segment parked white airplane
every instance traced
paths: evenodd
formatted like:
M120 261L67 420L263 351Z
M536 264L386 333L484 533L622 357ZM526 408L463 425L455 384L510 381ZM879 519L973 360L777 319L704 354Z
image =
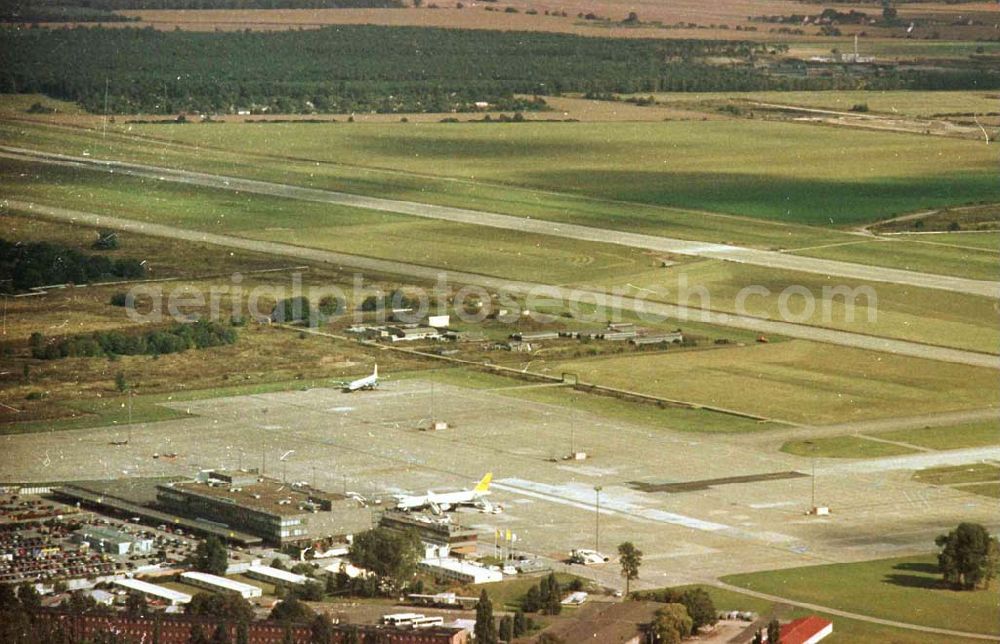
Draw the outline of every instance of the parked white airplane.
M375 364L373 374L357 380L341 383L344 392L352 392L360 390L370 390L378 387L379 383L379 380L377 364Z
M490 494L489 488L493 473L487 473L473 489L447 493L435 493L429 490L426 495L400 495L396 497L397 502L396 509L406 511L417 510L429 508L436 514L440 514L454 507L463 505L476 507L486 512L494 512L499 511L498 507L491 504L485 497Z

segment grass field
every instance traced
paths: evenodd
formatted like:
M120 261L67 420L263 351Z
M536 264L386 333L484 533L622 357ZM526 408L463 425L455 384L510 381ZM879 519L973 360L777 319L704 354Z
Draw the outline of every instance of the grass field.
M1000 344L1000 329L997 325L994 304L989 298L971 297L937 290L917 289L892 284L850 282L850 287L867 286L872 297L859 296L851 302L842 297L823 298L823 289L841 283L821 275L784 271L706 259L698 259L666 270L659 268L628 276L627 283L650 290L645 295L651 300L684 303L690 308L689 316L697 319L699 306L775 319L789 319L782 314L780 293L791 285L805 289L814 296L815 309L807 316L803 297L788 299L787 310L793 317L802 314L802 321L812 325L933 344L952 346L984 352L995 352ZM744 288L751 287L768 289L768 295L747 297ZM696 293L697 287L704 287L708 292L707 302ZM606 287L615 286L614 282L606 280L601 284ZM743 311L739 311L737 305L743 295Z
M762 431L775 428L776 424L706 410L631 402L619 399L580 392L569 387L551 388L524 388L525 382L500 375L464 369L438 369L431 371L414 372L413 377L466 387L500 390L503 396L576 409L614 420L628 422L653 428L687 432L708 433L742 433Z
M552 370L577 372L581 380L652 394L725 407L775 419L817 424L895 416L901 408L912 414L980 407L998 402L993 371L793 340L779 344L749 346L716 351L642 357L591 359L553 365Z
M747 610L756 612L763 616L773 615L782 620L789 620L815 614L834 622L834 633L823 641L832 644L853 644L859 642L890 642L894 644L941 644L940 636L916 631L888 627L862 621L850 619L783 604L779 604L714 586L691 586L701 588L708 592L718 610ZM948 641L970 643L977 640L956 638Z
M964 239L969 235L962 234L948 236L893 236L888 238L792 251L793 254L865 264L879 264L878 257L892 257L893 267L920 272L955 275L974 279L995 280L1000 272L1000 256L997 252L996 241L1000 238L992 237L994 245L981 248L976 247L977 241Z
M731 576L723 579L728 583L752 590L871 616L922 625L979 633L1000 634L1000 623L997 619L998 597L995 584L991 590L971 592L953 591L943 586L934 555L881 560L860 563L827 565Z
M950 486L974 483L991 483L1000 480L1000 467L987 463L930 468L914 473L913 480L932 485L946 485Z
M306 125L223 125L180 127L134 126L137 133L232 150L265 149L278 139L288 155L332 162L425 173L468 180L475 179L602 198L682 208L693 208L795 223L845 226L922 208L979 200L1000 200L989 151L975 142L928 139L918 136L835 130L781 123L748 121L710 121L683 123L522 124L500 125L462 124L398 124L390 126L329 127L322 137ZM949 158L948 171L941 172L940 157Z
M869 440L855 436L840 436L836 437L788 441L781 447L781 451L799 456L829 458L876 458L909 454L918 451L903 446Z
M486 210L647 233L773 249L804 249L859 240L856 236L828 229L632 203L628 204L568 194L561 185L559 193L483 182L478 174L474 180L444 179L425 174L385 169L362 168L334 162L256 154L244 148L232 151L186 145L180 146L153 139L110 134L105 142L89 131L20 123L0 125L0 131L11 144L79 154L85 151L95 156L259 178L268 180ZM873 248L858 258L876 265L904 267L909 263ZM303 125L289 126L316 141L315 133L353 128L364 124ZM471 125L503 142L513 130L501 125L491 126ZM227 124L211 126L232 128L253 127L263 137L280 131L268 128L287 126ZM950 261L941 263L971 277L982 273L976 265L965 268L961 263ZM153 136L173 133L190 126L150 126ZM950 249L960 256L969 253L963 249ZM543 127L575 124L538 124ZM432 128L451 126L427 125Z
M92 171L56 168L5 160L0 162L0 183L7 197L213 232L223 232L253 238L518 280L620 289L628 284L650 289L648 298L675 304L683 300L682 279L692 288L702 286L710 290L709 308L733 312L741 290L750 284L771 289L772 297L753 299L753 314L780 319L779 293L790 284L804 286L818 297L830 283L823 276L672 256L682 264L666 270L658 266L659 256L614 245L490 229L367 210L275 198L124 177L110 178ZM988 352L994 350L1000 340L992 303L989 299L925 289L912 289L886 284L869 284L877 296L877 316L872 320L867 313L868 299L860 298L853 320L843 298L832 298L829 313L819 305L808 322L821 326ZM954 253L971 252L927 245L919 246ZM696 297L690 304L702 306Z
M979 447L1000 444L1000 424L995 420L944 427L929 427L873 433L869 435L874 438L892 441L937 450L942 450ZM870 440L860 436L845 435L832 437L789 441L782 446L782 451L800 456L838 458L873 458L915 453L917 449Z
M665 93L653 94L657 101L673 105L688 105L693 107L699 104L730 100L772 103L848 112L854 105L867 104L870 112L877 113L897 114L919 117L930 117L938 115L995 112L998 95L993 91L854 91L832 90L827 91L755 92Z

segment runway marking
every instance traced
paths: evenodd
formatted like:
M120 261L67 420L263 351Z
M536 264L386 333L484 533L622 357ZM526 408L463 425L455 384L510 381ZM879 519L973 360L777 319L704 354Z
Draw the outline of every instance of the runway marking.
M746 540L762 541L771 544L780 544L798 542L796 538L778 533L753 531L652 508L646 508L618 499L610 492L601 498L600 514L616 515L638 520L675 525L701 531L715 533ZM516 478L510 478L494 482L493 486L498 489L588 511L596 511L596 497L592 498L592 490L588 487L557 486Z

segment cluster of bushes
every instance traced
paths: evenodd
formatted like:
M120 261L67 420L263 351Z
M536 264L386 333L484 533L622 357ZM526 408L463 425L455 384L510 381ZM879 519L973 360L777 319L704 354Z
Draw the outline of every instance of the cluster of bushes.
M133 259L112 259L102 255L89 255L61 246L45 242L29 243L16 243L0 238L0 292L21 292L36 287L57 284L72 283L79 284L115 278L133 279L145 276L145 267L140 261Z
M531 587L522 599L521 608L525 613L534 613L538 612L549 615L559 615L562 609L562 590L554 573L541 580L538 585Z
M637 600L651 601L668 604L680 604L685 608L692 621L692 631L696 631L701 627L714 625L717 620L717 612L710 595L704 589L696 588L681 590L668 588L664 589L645 591L639 591L631 593L630 597Z
M150 331L143 334L128 334L118 331L102 331L65 337L58 339L47 339L43 334L36 332L30 336L29 344L32 356L37 359L51 360L68 357L92 357L130 355L158 355L182 352L192 348L199 349L236 343L237 333L235 329L217 323L200 320L190 324L177 324L169 328Z
M362 311L366 312L383 311L390 311L394 309L399 309L418 308L421 303L419 299L411 297L401 290L397 289L390 294L386 294L370 295L363 300L360 307Z

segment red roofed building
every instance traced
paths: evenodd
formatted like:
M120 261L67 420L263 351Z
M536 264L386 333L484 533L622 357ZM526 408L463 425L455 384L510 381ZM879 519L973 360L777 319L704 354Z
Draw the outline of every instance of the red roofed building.
M790 622L781 626L780 633L781 644L815 644L833 633L833 623L817 616L807 616Z

